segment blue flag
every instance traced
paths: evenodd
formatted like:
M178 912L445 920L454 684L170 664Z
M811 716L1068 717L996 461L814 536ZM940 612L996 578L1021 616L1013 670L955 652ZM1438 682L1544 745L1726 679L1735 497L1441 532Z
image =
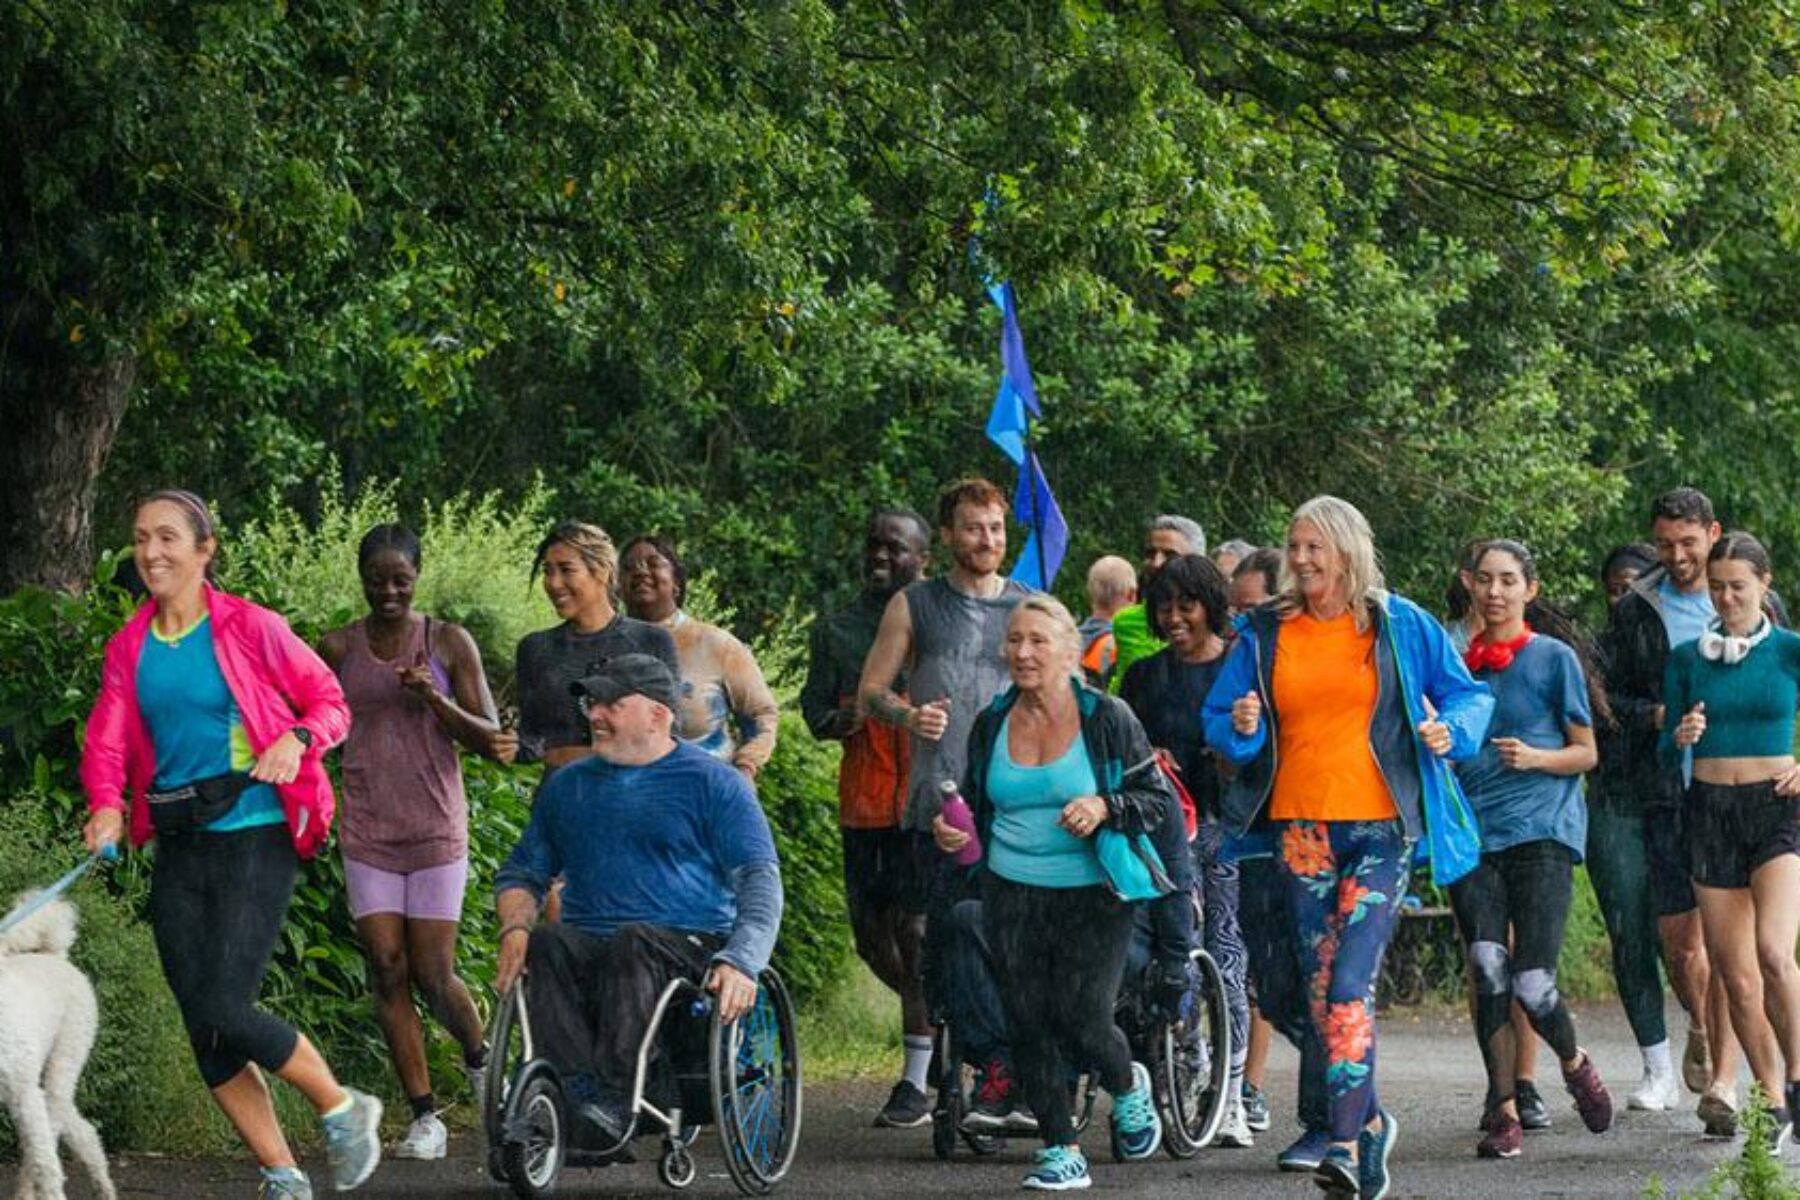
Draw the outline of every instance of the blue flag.
M1040 590L1049 590L1066 555L1069 531L1066 521L1044 476L1037 455L1028 448L1014 499L1014 515L1031 529L1026 545L1012 572L1013 580Z
M1018 321L1012 285L988 283L988 293L1002 313L1001 351L1002 373L986 428L986 436L1021 470L1013 504L1014 516L1030 531L1023 553L1014 566L1012 578L1035 589L1049 590L1066 554L1069 529L1028 440L1030 418L1042 416Z

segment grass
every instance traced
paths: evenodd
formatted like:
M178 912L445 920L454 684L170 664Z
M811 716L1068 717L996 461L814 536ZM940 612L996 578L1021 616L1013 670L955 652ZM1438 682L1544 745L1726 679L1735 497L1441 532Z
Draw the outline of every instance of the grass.
M900 1009L897 997L883 985L858 961L844 986L800 1014L798 1034L808 1079L831 1080L896 1077L901 1065Z

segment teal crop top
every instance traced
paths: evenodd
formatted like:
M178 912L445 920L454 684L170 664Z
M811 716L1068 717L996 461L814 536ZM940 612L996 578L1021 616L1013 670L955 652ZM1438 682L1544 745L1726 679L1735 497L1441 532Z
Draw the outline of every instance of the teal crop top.
M1706 731L1693 748L1694 758L1771 757L1793 754L1797 707L1800 703L1800 635L1777 627L1738 664L1708 661L1698 653L1698 642L1687 643L1673 650L1665 674L1664 701L1666 708L1661 744L1664 755L1676 759L1680 752L1673 743L1673 732L1683 715L1697 703L1705 703Z

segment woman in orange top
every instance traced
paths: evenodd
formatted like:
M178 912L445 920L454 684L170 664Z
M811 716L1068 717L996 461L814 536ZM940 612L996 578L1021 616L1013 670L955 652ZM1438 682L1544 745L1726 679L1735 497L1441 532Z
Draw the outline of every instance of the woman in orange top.
M1221 802L1227 830L1241 840L1256 832L1272 834L1304 975L1310 979L1310 1036L1325 1053L1304 1056L1324 1068L1330 1127L1309 1129L1277 1160L1284 1169L1312 1169L1329 1195L1377 1200L1388 1192L1388 1161L1397 1133L1396 1121L1378 1104L1374 1084L1374 979L1405 893L1414 846L1432 825L1437 882L1477 861L1480 846L1466 802L1440 758L1467 759L1478 751L1494 701L1485 686L1474 681L1434 617L1385 590L1369 526L1357 508L1335 497L1321 495L1295 510L1277 598L1240 618L1238 637L1203 709L1208 743L1240 767Z

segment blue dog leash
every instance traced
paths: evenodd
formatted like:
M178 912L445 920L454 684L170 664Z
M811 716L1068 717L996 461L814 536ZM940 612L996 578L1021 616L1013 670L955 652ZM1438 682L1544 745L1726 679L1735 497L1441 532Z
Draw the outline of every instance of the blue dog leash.
M0 920L0 934L4 934L19 925L59 897L78 881L99 861L103 859L109 862L118 860L119 852L116 843L108 842L37 895L23 907Z

